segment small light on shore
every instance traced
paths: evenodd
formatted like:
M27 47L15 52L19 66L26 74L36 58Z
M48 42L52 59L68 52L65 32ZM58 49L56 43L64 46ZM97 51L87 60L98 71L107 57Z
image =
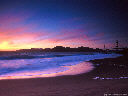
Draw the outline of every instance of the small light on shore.
M128 79L128 77L124 77L114 78L104 78L100 77L94 77L96 78L92 78L96 80L96 79L103 80L108 80L121 79Z

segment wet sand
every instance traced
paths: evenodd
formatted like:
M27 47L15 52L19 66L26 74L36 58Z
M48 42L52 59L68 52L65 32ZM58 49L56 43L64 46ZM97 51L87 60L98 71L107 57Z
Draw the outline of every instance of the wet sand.
M94 64L95 68L95 69L90 72L78 75L66 76L53 77L43 78L24 79L10 80L0 80L0 96L128 96L128 79L124 78L120 78L119 80L119 77L128 77L128 55L126 55L116 58L112 58L97 60L93 60L89 62L92 62ZM114 78L112 79L103 79L105 80L97 79L92 79L96 77L105 78Z

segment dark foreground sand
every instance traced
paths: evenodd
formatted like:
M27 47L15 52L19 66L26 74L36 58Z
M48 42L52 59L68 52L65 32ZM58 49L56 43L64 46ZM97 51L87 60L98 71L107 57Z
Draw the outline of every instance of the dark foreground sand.
M92 71L88 73L78 75L70 76L62 76L58 77L42 78L29 79L13 80L0 80L0 96L128 96L128 79L117 79L115 78L124 77L128 77L128 55L124 55L124 56L112 59L111 58L107 59L97 60L89 61L95 64L94 65L96 68ZM116 79L111 79L107 80L106 78L105 80L95 79L97 80L91 79L95 77L108 78L114 78Z

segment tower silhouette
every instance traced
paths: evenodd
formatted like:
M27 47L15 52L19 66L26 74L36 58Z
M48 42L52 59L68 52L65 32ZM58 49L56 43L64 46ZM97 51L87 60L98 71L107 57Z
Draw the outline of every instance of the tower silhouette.
M104 45L104 51L106 48L105 43Z
M117 39L116 41L116 46L117 50L119 46L119 41Z
M118 52L119 46L119 42L120 41L116 40L116 46L115 47Z

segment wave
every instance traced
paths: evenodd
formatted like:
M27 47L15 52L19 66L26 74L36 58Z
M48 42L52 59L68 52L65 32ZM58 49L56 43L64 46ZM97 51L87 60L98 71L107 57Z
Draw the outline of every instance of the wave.
M21 56L17 57L13 56L13 58L8 57L11 59L7 59L7 57L4 60L0 60L0 77L19 76L20 76L19 78L26 76L38 76L40 74L48 74L62 72L68 70L69 70L69 68L63 66L71 66L79 64L83 62L92 60L97 59L110 58L114 58L122 55L118 54L111 53L113 54L108 54L94 53L93 55L87 54L89 55L81 54L66 54L62 53L64 54L54 54L48 55L50 54L46 54L43 56L28 56ZM28 58L29 57L29 59L26 59L26 57ZM92 68L92 65L89 67Z

